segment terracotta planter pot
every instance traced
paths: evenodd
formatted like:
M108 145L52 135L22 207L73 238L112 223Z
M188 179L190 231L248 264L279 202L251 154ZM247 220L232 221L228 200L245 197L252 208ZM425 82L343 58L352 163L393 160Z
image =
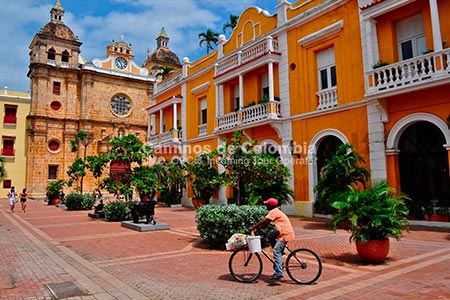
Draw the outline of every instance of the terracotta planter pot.
M208 200L202 199L192 199L192 202L195 209L199 208L200 206L208 204Z
M61 200L59 199L55 199L53 200L52 201L52 205L60 204L61 202Z
M443 216L434 214L431 215L427 214L425 216L425 220L429 221L433 221L448 222L449 220L449 216L447 215Z
M375 263L383 262L389 253L390 245L389 239L384 240L370 240L365 243L360 242L356 242L356 246L358 254L363 260L368 262Z

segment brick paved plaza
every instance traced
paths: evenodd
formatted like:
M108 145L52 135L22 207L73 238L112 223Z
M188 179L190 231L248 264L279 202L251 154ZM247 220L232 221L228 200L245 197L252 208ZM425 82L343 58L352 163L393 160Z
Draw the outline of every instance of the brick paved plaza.
M315 285L297 285L286 276L282 281L270 281L271 267L265 260L265 268L260 279L251 285L235 282L229 273L227 264L230 252L207 249L200 239L195 223L195 210L187 208L156 207L157 220L170 224L171 230L148 232L140 232L121 227L121 223L110 223L100 219L89 218L86 211L70 211L30 199L27 213L21 213L19 206L13 214L8 211L8 201L2 198L0 206L0 300L67 299L232 299L241 300L250 299L388 299L450 299L450 228L414 226L401 241L391 240L390 256L384 264L370 265L361 262L356 253L355 245L348 242L349 234L342 230L335 233L328 229L326 220L291 217L297 236L296 245L311 248L321 256L325 267L321 277Z

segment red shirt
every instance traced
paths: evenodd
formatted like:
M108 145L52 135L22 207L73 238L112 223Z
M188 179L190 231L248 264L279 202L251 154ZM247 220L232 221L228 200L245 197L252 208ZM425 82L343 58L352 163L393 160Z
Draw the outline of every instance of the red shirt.
M267 218L271 220L274 224L279 233L278 238L280 240L284 239L287 242L292 240L295 238L295 234L291 223L288 217L278 208L273 208L275 209L270 210L266 217Z

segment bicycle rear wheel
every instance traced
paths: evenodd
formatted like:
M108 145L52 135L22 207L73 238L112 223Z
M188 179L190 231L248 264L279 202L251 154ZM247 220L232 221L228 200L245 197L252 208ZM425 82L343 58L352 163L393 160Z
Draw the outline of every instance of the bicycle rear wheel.
M229 262L229 269L231 274L237 281L245 283L250 283L254 281L261 275L263 266L261 256L257 253L250 253L247 248L243 248L234 251L230 257Z
M291 279L297 283L302 284L310 284L316 281L320 277L322 270L322 264L320 259L318 255L313 251L309 249L304 248L300 248L291 252L288 256L286 260L286 268L287 272Z

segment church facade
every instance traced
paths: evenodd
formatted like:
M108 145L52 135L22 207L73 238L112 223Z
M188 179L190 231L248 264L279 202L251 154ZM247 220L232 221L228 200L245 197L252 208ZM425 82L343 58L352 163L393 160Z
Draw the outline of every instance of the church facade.
M79 157L83 157L85 149L87 155L97 155L107 151L107 143L111 138L132 134L136 135L142 142L146 141L147 122L145 108L149 106L155 80L155 76L145 68L135 64L132 46L122 38L107 45L105 58L95 59L90 63L80 56L82 43L69 27L65 25L63 20L65 11L58 0L50 12L51 19L35 36L30 45L30 61L28 77L31 81L31 97L32 101L30 113L27 119L27 166L26 185L31 196L45 197L47 182L58 179L67 179L66 169ZM82 130L89 134L86 147L80 146L78 152L71 153L70 140L75 139L77 132ZM95 180L88 174L84 181L84 191L92 191L96 185ZM166 35L164 47L167 46L168 37Z

